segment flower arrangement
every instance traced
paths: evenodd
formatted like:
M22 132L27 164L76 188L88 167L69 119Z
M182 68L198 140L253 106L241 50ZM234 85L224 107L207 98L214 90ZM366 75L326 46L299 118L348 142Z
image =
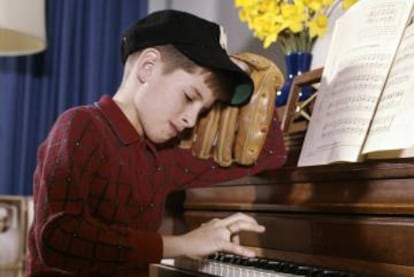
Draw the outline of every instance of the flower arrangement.
M247 22L248 26L253 32L254 36L263 42L263 47L267 48L273 43L279 42L285 53L296 52L310 52L316 39L326 33L328 28L328 20L329 14L337 4L342 3L342 7L346 9L353 5L358 0L259 0L235 0L235 7L239 9L239 17L242 22Z

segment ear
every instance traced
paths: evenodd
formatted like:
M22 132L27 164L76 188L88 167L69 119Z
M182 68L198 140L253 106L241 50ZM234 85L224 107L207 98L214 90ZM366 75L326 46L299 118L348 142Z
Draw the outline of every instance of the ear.
M139 56L136 62L135 67L135 72L136 76L141 83L145 83L146 82L150 79L153 74L154 71L160 60L160 53L157 49L153 48L145 48Z

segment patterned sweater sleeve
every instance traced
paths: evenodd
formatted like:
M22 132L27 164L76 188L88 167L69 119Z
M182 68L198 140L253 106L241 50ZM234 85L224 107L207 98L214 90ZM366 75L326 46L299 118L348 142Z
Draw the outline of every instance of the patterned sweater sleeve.
M148 232L141 232L127 228L113 227L101 223L90 216L90 208L87 201L89 184L96 178L95 172L104 161L102 149L99 137L99 131L93 122L93 116L84 110L73 109L66 112L59 117L44 143L40 147L38 153L38 165L35 172L34 181L35 187L34 192L36 215L33 227L37 251L43 262L49 266L71 271L82 270L86 269L95 272L101 272L107 275L125 269L141 268L146 267L149 263L159 261L162 255L162 241L159 234Z

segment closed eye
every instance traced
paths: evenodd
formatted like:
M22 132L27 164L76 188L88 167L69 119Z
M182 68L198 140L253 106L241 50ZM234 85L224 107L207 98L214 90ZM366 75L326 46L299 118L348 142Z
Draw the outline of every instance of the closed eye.
M193 100L193 99L189 94L185 93L184 94L185 98L187 102L192 102Z

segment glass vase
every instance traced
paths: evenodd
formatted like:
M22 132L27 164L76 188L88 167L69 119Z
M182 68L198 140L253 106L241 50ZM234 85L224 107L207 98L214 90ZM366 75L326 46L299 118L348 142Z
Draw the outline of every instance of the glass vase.
M294 79L296 76L301 74L310 70L310 67L312 59L312 54L308 52L290 52L285 55L285 68L286 66L285 82L282 87L277 93L276 102L276 106L282 106L286 105L289 95L290 90ZM303 87L299 93L299 101L306 100L313 92L313 87Z

